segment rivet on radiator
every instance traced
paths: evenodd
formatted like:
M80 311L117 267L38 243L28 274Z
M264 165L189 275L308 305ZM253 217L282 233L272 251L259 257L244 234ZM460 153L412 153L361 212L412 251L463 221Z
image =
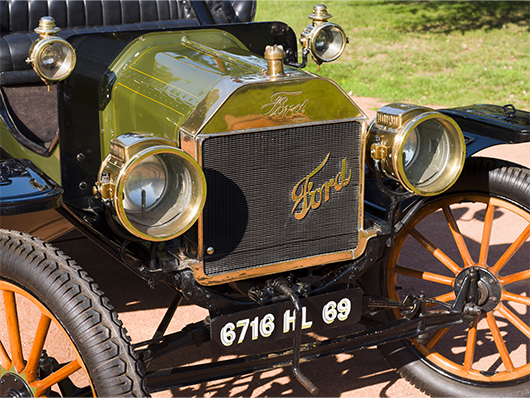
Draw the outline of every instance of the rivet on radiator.
M208 247L207 250L206 250L209 255L215 254L214 253L214 248L212 247Z

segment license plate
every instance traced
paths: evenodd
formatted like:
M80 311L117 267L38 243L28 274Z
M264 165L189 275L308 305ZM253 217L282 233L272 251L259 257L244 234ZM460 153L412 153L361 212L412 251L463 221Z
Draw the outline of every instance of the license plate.
M211 327L211 346L213 355L222 355L234 352L244 348L276 340L293 337L295 321L294 308L293 303L289 300L283 302L219 317L212 320ZM312 332L359 322L361 316L362 294L359 289L350 289L343 291L330 293L301 299L302 311L302 332Z

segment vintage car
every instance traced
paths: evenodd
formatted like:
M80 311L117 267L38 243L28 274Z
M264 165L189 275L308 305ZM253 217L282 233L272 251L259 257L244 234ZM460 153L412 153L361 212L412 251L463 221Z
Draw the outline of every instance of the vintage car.
M2 293L0 340L0 392L3 397L64 396L138 396L202 382L290 366L296 379L313 395L324 380L307 378L300 363L376 345L400 374L419 389L433 396L530 396L529 307L530 170L512 163L470 155L496 144L530 142L530 114L511 105L481 105L439 110L397 102L380 108L372 121L335 82L302 70L308 61L322 63L338 59L349 39L323 5L316 5L299 40L288 25L278 22L253 23L256 1L106 1L8 1L0 1L1 170L0 289ZM75 261L49 243L75 228L152 287L167 285L176 295L151 339L132 342L112 306L93 280ZM157 366L157 357L204 343L210 345L213 361L193 365ZM207 310L209 316L172 333L167 329L183 299ZM495 256L490 241L499 216L512 215L513 242ZM462 206L474 209L481 236L472 242L461 226ZM436 239L445 231L453 244L443 248ZM342 331L338 336L323 339L331 329Z

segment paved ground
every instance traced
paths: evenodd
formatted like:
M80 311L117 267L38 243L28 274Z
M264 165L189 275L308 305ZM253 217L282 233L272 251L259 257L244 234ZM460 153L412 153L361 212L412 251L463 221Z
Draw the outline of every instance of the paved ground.
M59 246L80 263L97 282L107 294L120 315L134 341L140 341L151 337L164 313L164 309L172 301L173 293L163 285L153 291L131 273L86 240L75 242L63 243ZM345 354L311 363L302 365L303 372L318 385L321 391L320 396L369 397L420 397L424 395L400 378L385 361L376 349L369 349L351 354ZM155 394L156 397L187 396L309 396L305 389L294 379L290 368L286 368L259 374L208 383ZM530 145L498 147L487 151L488 156L506 158L530 167ZM210 356L208 343L202 347L183 350L166 362L164 366L170 366L208 361ZM171 324L170 331L176 331L189 322L201 319L206 315L205 311L185 302ZM381 105L377 100L366 98L354 98L359 106L366 111L370 118L374 117L375 109ZM525 250L530 255L530 242L527 242ZM509 236L503 236L509 242Z

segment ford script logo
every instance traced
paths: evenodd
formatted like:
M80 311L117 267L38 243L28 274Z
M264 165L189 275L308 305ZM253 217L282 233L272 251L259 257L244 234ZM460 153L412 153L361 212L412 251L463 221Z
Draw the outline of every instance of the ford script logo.
M297 220L301 220L306 216L310 209L317 209L322 203L329 200L332 187L337 192L349 184L351 177L351 167L347 179L346 176L346 157L342 161L342 169L336 176L323 183L320 188L313 189L314 184L310 179L323 169L329 158L330 154L328 154L319 166L296 184L292 192L292 199L295 203L291 213Z
M277 92L270 96L270 102L264 105L260 108L262 111L262 116L278 118L287 118L299 116L302 116L309 101L308 99L301 101L297 96L301 95L302 91L297 92Z

